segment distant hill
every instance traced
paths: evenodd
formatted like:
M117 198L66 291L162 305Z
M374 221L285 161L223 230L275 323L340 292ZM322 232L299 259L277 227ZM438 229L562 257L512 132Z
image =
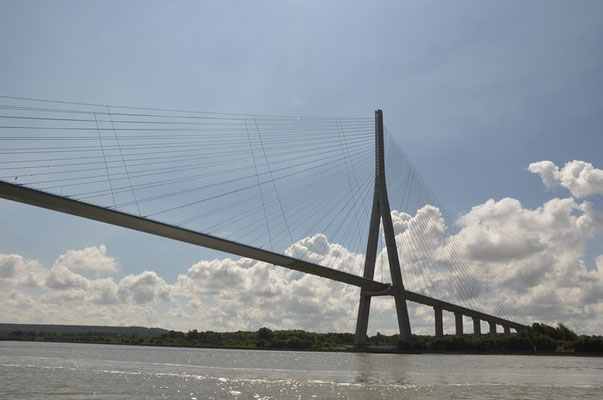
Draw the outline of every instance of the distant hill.
M160 336L170 331L158 328L150 328L135 326L126 327L112 326L93 326L71 325L56 325L34 324L24 324L0 323L0 332L12 332L16 331L37 332L70 333L86 333L90 332L107 333L115 333L128 335L149 336Z

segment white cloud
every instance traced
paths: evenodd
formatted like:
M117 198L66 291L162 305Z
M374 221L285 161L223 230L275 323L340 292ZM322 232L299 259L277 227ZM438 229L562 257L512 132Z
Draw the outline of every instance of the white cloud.
M20 309L25 310L30 308L34 306L36 302L33 297L20 291L12 290L8 294L3 302L4 306L15 309Z
M517 300L520 310L524 311L529 321L555 322L560 321L581 330L587 327L597 327L599 333L603 328L603 320L593 312L603 304L603 268L587 270L584 260L586 242L603 232L603 215L588 202L577 203L574 199L552 199L534 210L524 208L518 200L506 198L499 201L490 200L474 208L458 220L462 230L457 235L447 239L447 245L441 249L444 254L447 246L457 246L469 260L473 260L483 268L487 268L487 272L511 296Z
M95 304L106 305L118 304L120 301L118 294L119 287L112 278L106 278L104 279L98 279L91 281L90 285L90 289L88 292L88 298L91 302Z
M4 321L18 323L78 324L95 325L120 325L163 326L163 318L154 305L119 304L111 305L101 305L80 299L77 291L69 291L49 292L40 297L28 294L21 291L14 290L7 293L0 293L0 300L3 306L0 310L0 318Z
M22 256L13 254L6 255L0 253L0 287L7 286L22 286L37 287L42 286L44 281L46 272L36 260L25 260Z
M86 291L82 289L67 289L69 290L53 291L49 292L40 297L43 302L49 304L67 303L69 302L85 300L87 295Z
M540 175L545 185L550 188L557 186L561 186L568 189L575 198L584 198L592 195L603 194L603 170L595 168L591 163L575 160L566 164L561 169L550 161L543 161L532 163L527 167L529 171Z
M285 254L291 257L300 259L337 269L358 274L362 274L361 268L364 260L364 255L354 253L340 245L335 243L330 243L326 235L320 233L313 236L302 239L293 244L285 250Z
M64 266L55 264L46 275L46 279L45 286L53 292L44 296L45 301L49 303L67 302L72 301L85 300L95 304L116 304L122 302L118 297L118 287L113 278L93 279L89 279L72 271ZM124 292L123 297L128 297ZM123 289L127 292L127 288Z
M527 169L531 172L540 175L543 182L548 188L552 188L559 184L559 176L560 174L559 169L553 162L549 161L538 161L530 164Z
M174 297L186 297L186 305L180 304L173 307L169 314L176 318L202 322L202 329L214 329L218 326L228 329L257 329L263 325L285 328L299 328L313 330L351 330L355 321L354 310L359 294L356 288L249 259L203 261L194 265L184 274L179 275L174 292ZM299 242L288 250L290 255L297 251L309 259L335 260L335 255L342 255L343 249L338 245L329 243L323 235L317 235ZM355 257L352 253L345 251L340 264Z
M140 304L162 300L170 301L170 287L163 278L159 277L155 271L145 271L137 275L128 275L119 282L119 287L117 291L117 296L124 302L132 301L137 304Z
M69 250L58 258L55 263L55 265L65 267L73 271L88 271L98 275L102 273L116 273L118 270L118 266L115 259L106 255L106 245L101 245L99 246L92 246L79 250Z
M55 265L50 270L47 276L46 282L46 286L52 289L62 290L77 289L88 289L90 282L88 279L72 271L63 265Z

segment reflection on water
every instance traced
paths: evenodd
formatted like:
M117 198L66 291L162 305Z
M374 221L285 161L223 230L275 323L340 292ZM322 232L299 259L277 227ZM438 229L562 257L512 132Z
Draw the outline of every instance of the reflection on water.
M360 383L384 385L388 385L405 386L409 384L407 380L405 370L408 364L399 362L402 357L408 357L408 355L364 354L363 353L354 354L355 368L356 373L355 382Z
M504 398L583 398L599 399L603 390L603 358L526 356L416 355L298 352L252 351L122 346L16 342L0 342L0 399L87 398L131 399L154 398L220 399L337 399Z

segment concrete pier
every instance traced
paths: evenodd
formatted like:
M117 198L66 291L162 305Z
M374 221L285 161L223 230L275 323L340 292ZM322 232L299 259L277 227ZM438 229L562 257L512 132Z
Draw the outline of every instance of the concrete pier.
M511 335L511 328L509 326L505 326L503 327L504 329L504 335L509 336L507 335Z
M489 321L489 329L490 327L489 335L492 336L496 336L496 323L491 321Z
M436 338L442 338L443 336L443 323L442 308L438 307L434 307L435 329L435 334Z
M463 315L460 313L455 312L454 314L455 316L455 334L458 336L462 336L463 334Z
M481 321L479 318L473 317L473 323L474 333L474 337L479 339L481 336Z

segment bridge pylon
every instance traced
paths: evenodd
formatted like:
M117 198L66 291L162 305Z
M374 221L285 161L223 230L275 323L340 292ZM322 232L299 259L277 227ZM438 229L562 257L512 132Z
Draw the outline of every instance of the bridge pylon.
M378 246L379 227L382 221L392 283L390 289L385 292L373 292L361 289L356 329L354 339L354 347L361 348L366 346L369 314L370 310L371 298L377 295L390 295L394 297L401 341L406 347L413 348L413 344L405 293L400 266L387 191L385 172L383 115L382 110L375 110L375 117L375 181L374 192L363 278L373 280Z

